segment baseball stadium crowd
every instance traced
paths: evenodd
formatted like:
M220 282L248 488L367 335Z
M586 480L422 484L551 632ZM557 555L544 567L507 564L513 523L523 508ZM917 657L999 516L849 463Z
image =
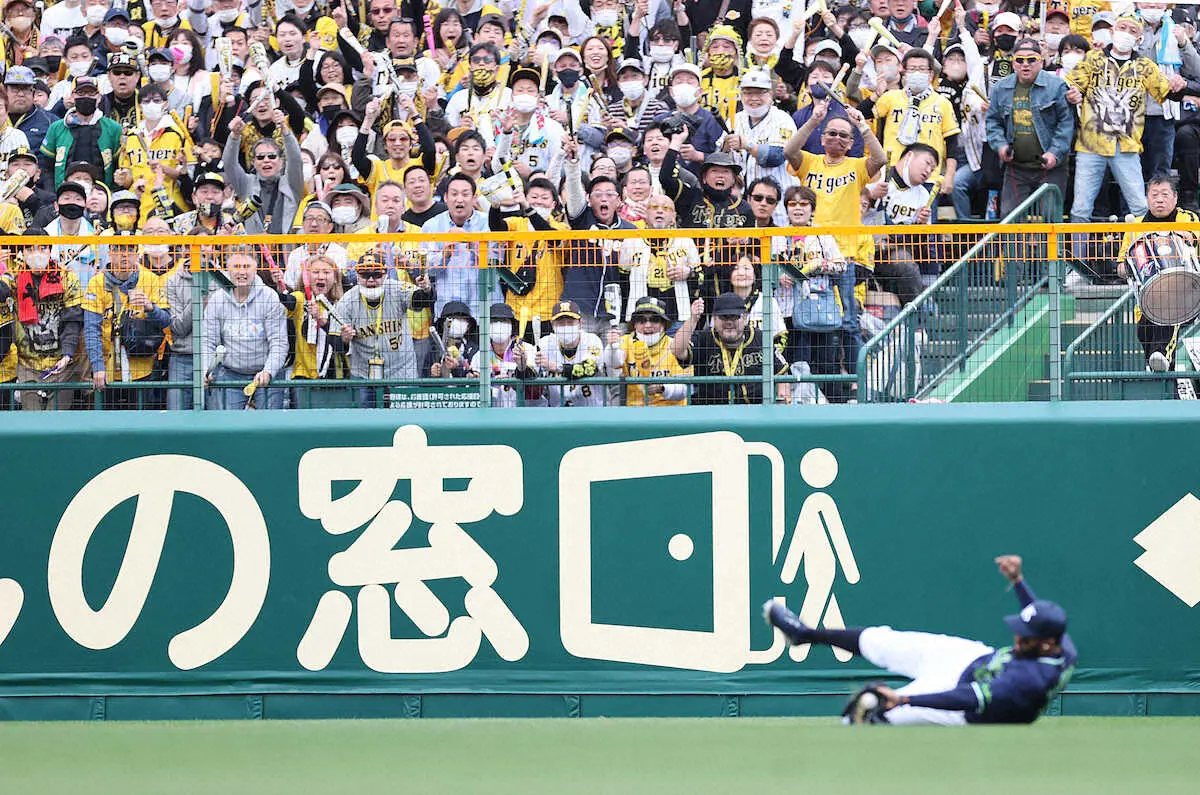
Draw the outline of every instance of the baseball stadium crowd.
M54 246L8 244L0 261L0 388L1 407L34 410L86 405L89 392L42 385L88 383L108 407L191 407L191 389L133 390L132 381L186 382L203 371L211 406L281 408L303 402L274 381L472 377L485 368L508 382L493 391L499 405L760 403L764 365L784 374L852 374L863 337L874 329L864 292L891 296L890 312L912 301L953 259L922 235L821 234L820 227L858 223L889 226L1004 217L1044 183L1060 187L1072 222L1130 214L1152 220L1195 220L1200 164L1200 65L1195 6L1086 0L868 0L860 5L827 6L825 0L498 0L149 0L4 0L0 30L0 233L61 238ZM454 233L513 232L513 243L481 245L433 241L236 245L236 234ZM615 375L650 377L747 376L743 382L592 387L587 379ZM215 278L197 283L184 245L138 243L141 235L212 236L201 255ZM746 237L655 236L660 230L815 227L813 234ZM624 239L539 239L540 233L565 230L645 230ZM768 307L762 297L763 253L782 266ZM501 266L493 294L480 289L480 255ZM852 384L822 383L819 399L853 400ZM779 399L812 400L817 390L782 383ZM72 244L70 237L111 235L104 246ZM371 406L375 390L343 387ZM514 387L511 378L560 381ZM775 339L763 344L763 314ZM479 339L483 311L491 334Z

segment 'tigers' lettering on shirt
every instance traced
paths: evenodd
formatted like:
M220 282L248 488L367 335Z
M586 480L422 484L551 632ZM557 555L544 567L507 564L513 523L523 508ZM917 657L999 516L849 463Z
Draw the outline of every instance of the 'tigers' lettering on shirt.
M805 185L816 192L830 195L839 190L857 182L857 173L853 171L835 176L829 176L816 172L809 172L805 180Z

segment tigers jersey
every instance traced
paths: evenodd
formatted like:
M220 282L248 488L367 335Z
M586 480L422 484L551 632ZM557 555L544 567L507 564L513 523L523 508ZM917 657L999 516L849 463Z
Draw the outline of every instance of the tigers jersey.
M524 309L530 317L537 317L548 321L553 312L554 305L562 294L563 284L561 255L562 242L539 240L532 244L518 240L503 248L507 253L506 267L515 274L523 268L533 268L533 287L523 295L508 291L504 300L520 318ZM528 219L518 216L509 216L504 219L508 230L515 232L529 232L534 231ZM552 221L550 226L560 230L567 230L567 225Z
M1083 37L1091 41L1092 20L1095 15L1103 11L1112 11L1111 3L1104 0L1069 0L1068 13L1070 21L1070 32Z
M538 350L546 356L552 366L561 371L569 370L573 365L591 363L593 373L598 373L603 346L599 337L592 333L582 332L578 345L572 352L563 351L556 333L542 337L538 344ZM604 405L605 386L592 386L585 381L578 381L569 385L547 387L549 406L599 406Z
M143 125L137 129L140 135L126 134L123 138L123 145L118 157L118 167L131 169L133 181L144 180L146 187L141 196L141 224L145 223L155 211L163 210L172 218L178 209L187 206L176 179L164 178L163 187L173 205L169 211L162 208L154 190L155 172L149 163L157 161L174 168L182 168L186 160L187 140L184 133L175 128L173 122L167 120L155 130L149 132Z
M920 102L917 108L920 118L920 123L916 142L928 144L938 152L939 165L945 161L946 155L945 139L960 133L955 112L948 99L931 90L928 96ZM886 92L875 105L876 133L887 155L889 165L896 165L906 146L898 141L898 137L909 106L909 95L902 88Z
M633 378L668 377L690 376L693 368L681 366L671 351L671 337L665 334L652 346L631 334L623 334L610 358L610 365L619 359L621 364L617 371L618 375ZM686 406L687 387L683 386L677 390L683 394L677 399L668 399L668 395L661 393L650 394L647 402L645 385L631 384L626 387L626 406Z
M1143 149L1141 140L1145 121L1147 93L1161 103L1169 92L1168 80L1153 61L1139 56L1120 61L1112 57L1104 50L1093 49L1065 78L1069 85L1079 89L1084 98L1079 108L1080 119L1075 148L1077 152L1108 156L1115 156L1118 143L1121 153L1141 153Z
M703 70L701 81L701 95L700 104L724 122L726 129L732 128L740 105L740 77L736 72L728 77L718 77L709 70Z
M496 152L493 158L493 169L498 171L506 161L525 164L531 171L542 171L556 185L559 181L562 158L562 142L566 134L561 125L539 110L534 112L529 123L524 129L508 134L501 133L497 138Z
M58 295L37 301L38 318L36 324L27 324L17 321L15 325L15 346L18 352L18 361L21 366L36 370L50 370L62 356L62 316L65 309L82 306L84 294L79 278L71 270L63 269L60 273L63 291ZM17 279L15 275L10 282L15 292ZM77 355L82 355L82 350Z
M191 30L192 26L188 20L182 19L175 28L164 31L154 19L141 24L144 35L144 49L149 50L167 47L167 41L169 34L180 29Z
M922 208L928 205L933 193L933 185L929 183L909 187L898 174L893 172L887 181L888 192L879 200L878 206L882 213L882 220L885 225L910 225L916 223L916 216Z
M382 159L374 155L368 155L372 165L370 172L366 177L366 181L369 195L374 196L379 185L384 182L391 181L403 185L403 172L414 162L410 160L398 167L393 166L390 158Z
M629 293L625 301L625 321L631 320L633 310L639 300L647 296L660 299L667 314L673 320L687 320L690 316L690 304L698 292L696 266L700 261L695 242L690 238L674 238L663 240L648 238L632 238L621 242L620 266L622 271L629 273ZM668 274L671 265L686 265L693 270L693 277L677 282L671 280Z
M772 106L764 117L757 121L752 120L745 111L737 112L733 126L733 133L742 139L746 149L733 153L741 162L743 176L746 186L758 178L771 178L784 190L796 183L785 159L776 166L762 166L752 152L755 146L764 147L769 146L782 148L796 131L795 123L790 115ZM776 207L774 219L777 224L786 225L786 213L782 200Z
M288 316L291 340L294 353L292 377L300 379L335 378L349 378L349 373L345 355L334 351L330 343L328 332L316 324L312 323L307 311L305 294L303 290L292 293L296 301ZM328 313L318 304L317 312L322 319Z
M6 383L15 380L16 374L16 365L17 353L15 343L0 358L0 383ZM0 330L6 326L15 322L15 302L11 297L0 302Z
M114 330L114 320L127 312L133 317L146 318L145 310L128 307L128 296L110 284L105 272L99 272L92 277L87 286L82 304L84 312L92 312L101 316L101 337L105 370L111 381L138 381L150 375L157 356L127 357L114 349L114 334L119 334L119 330ZM144 293L152 304L160 308L167 308L164 280L143 267L139 267L136 288Z
M800 165L790 170L804 185L812 189L817 195L817 203L813 215L813 225L817 227L855 224L861 222L861 192L871 178L866 169L867 158L846 157L837 164L828 164L825 156L802 151ZM835 235L839 248L846 256L864 264L870 260L870 250L874 248L870 235L850 235Z

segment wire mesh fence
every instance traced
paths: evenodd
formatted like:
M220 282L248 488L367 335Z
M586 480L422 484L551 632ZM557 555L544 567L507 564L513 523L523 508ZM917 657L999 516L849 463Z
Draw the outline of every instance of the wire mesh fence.
M198 410L519 406L643 406L1056 398L1064 380L1083 382L1085 345L1118 347L1163 324L1117 311L1079 342L1064 377L1061 323L1074 317L1071 297L1062 293L1062 264L1083 271L1074 239L1112 238L1112 229L1045 223L1058 216L1057 194L1046 188L1001 225L712 229L534 230L514 224L508 232L323 236L23 238L0 249L0 408ZM1170 227L1149 226L1098 256L1144 268L1126 302L1132 312L1146 295L1159 310L1187 314L1200 305L1194 252ZM1121 348L1122 354L1097 372L1146 373L1150 349ZM1071 397L1150 397L1149 391L1083 392Z

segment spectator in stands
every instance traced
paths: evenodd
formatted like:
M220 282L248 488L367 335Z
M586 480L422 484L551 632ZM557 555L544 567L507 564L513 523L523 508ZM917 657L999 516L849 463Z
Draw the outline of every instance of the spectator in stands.
M1167 9L1167 2L1137 2L1138 14L1143 24L1142 35L1137 44L1137 55L1157 64L1159 70L1165 77L1177 73L1200 88L1200 57L1193 42L1189 39L1186 26L1175 23ZM1179 102L1173 102L1167 107L1150 95L1145 101L1145 119L1142 137L1142 172L1144 180L1169 171L1173 163L1176 132L1175 120L1180 116Z
M987 118L988 144L1003 163L1003 184L1000 197L1000 216L1005 217L1044 183L1055 185L1066 196L1067 158L1074 133L1074 115L1066 97L1067 85L1063 80L1043 70L1041 48L1035 40L1026 37L1014 46L1014 73L1003 78L993 87Z
M7 110L11 125L26 136L28 151L36 153L40 151L45 137L51 124L57 119L44 109L35 105L33 97L36 80L31 69L24 66L13 66L6 71L4 77L4 85L7 102Z
M240 200L256 197L261 207L245 221L247 232L276 234L290 231L302 196L305 192L300 149L295 136L286 125L284 111L276 109L272 120L281 133L283 142L282 146L272 138L259 138L251 147L254 174L247 173L242 167L239 157L243 144L242 134L247 124L238 116L230 125L230 135L223 154L225 177L235 196Z
M1152 178L1147 186L1148 212L1134 219L1134 224L1151 224L1178 223L1200 224L1200 214L1178 207L1179 196L1175 180L1168 175L1160 174ZM1137 335L1144 351L1149 369L1155 372L1166 372L1174 369L1181 325L1162 325L1152 322L1138 307L1137 313ZM1136 240L1152 227L1141 229L1128 225L1124 233L1118 258L1118 273L1124 278L1131 278L1127 261ZM1183 233L1182 238L1194 246L1194 237L1189 233Z
M873 113L876 120L876 135L882 143L890 165L897 165L907 146L918 142L932 147L940 163L945 160L945 178L938 189L947 195L952 191L957 157L959 128L954 110L946 98L932 90L932 82L936 72L936 62L926 50L914 49L906 52L902 60L904 89L886 92L874 106Z
M898 165L890 170L885 180L868 186L867 191L880 221L886 225L929 224L932 220L931 208L938 191L936 183L930 181L937 168L938 154L931 146L914 142L904 149ZM884 288L897 294L903 306L911 302L923 289L922 266L936 270L930 237L896 235L892 234L881 248L876 261L874 275Z
M257 279L258 260L247 246L225 251L228 255L227 271L233 289L213 293L205 308L203 318L202 359L206 376L206 385L216 382L250 382L244 386L218 387L211 390L207 402L210 409L240 410L246 408L252 394L258 408L281 409L284 403L284 390L267 388L271 381L278 378L283 370L288 350L285 312L275 291ZM225 355L219 364L213 360L218 345L224 345Z
M108 261L106 267L92 278L86 288L83 305L85 343L91 366L93 389L104 394L103 406L107 409L155 408L161 396L148 390L122 386L127 383L151 381L156 362L165 354L165 332L171 322L162 279L144 267L140 267L137 246L130 240L108 246Z
M694 375L699 376L744 377L745 380L729 383L706 383L693 386L692 405L756 404L762 402L762 371L765 355L761 330L750 326L743 298L733 294L722 294L714 300L711 326L701 330L699 324L704 315L704 302L698 299L691 306L691 316L674 335L671 350L677 361L684 366L694 363ZM772 349L770 364L780 376L787 373L788 365L779 352ZM776 384L776 399L785 403L789 394L788 384Z
M84 291L77 276L51 259L51 247L30 245L21 249L18 271L0 277L0 301L12 301L16 307L16 321L13 331L17 352L16 381L33 384L34 388L21 390L21 408L27 411L70 409L75 396L74 389L57 390L38 388L39 384L71 383L83 380L86 362L80 347L83 318ZM24 233L28 236L46 236L46 230L34 227Z
M690 134L678 150L682 165L696 173L708 154L715 152L722 131L721 124L708 109L701 106L700 102L702 97L700 68L690 64L682 63L673 67L670 74L669 96L689 129Z
M497 303L490 306L489 313L490 338L487 348L481 348L471 360L470 370L477 373L488 367L492 379L533 379L537 374L535 369L536 349L517 337L517 320L508 304ZM492 385L491 392L492 405L499 407L546 405L545 388L538 386L525 386L517 387L511 384Z
M604 406L604 388L589 384L586 380L600 374L603 344L596 334L583 331L579 306L570 301L557 302L550 319L553 332L539 339L535 361L539 374L568 379L571 383L565 386L554 385L547 388L547 399L550 406Z
M666 332L671 323L670 315L660 300L652 297L643 297L634 304L631 324L632 332L624 335L616 328L610 328L606 335L605 365L609 373L631 378L674 378L691 374L691 368L681 366L672 351L672 339ZM624 404L630 406L676 406L686 404L688 388L686 384L629 384L625 389Z
M461 378L479 374L471 370L471 363L479 352L478 325L465 302L448 302L434 326L443 347L431 349L421 369L421 377L448 378Z
M1082 62L1067 75L1069 102L1080 106L1080 120L1076 146L1074 196L1070 217L1073 222L1091 222L1095 202L1106 171L1111 171L1132 214L1143 215L1147 210L1140 160L1147 96L1160 102L1166 99L1181 99L1188 82L1179 74L1164 76L1155 63L1137 54L1136 47L1142 33L1141 21L1132 15L1123 15L1114 24L1111 46L1090 51Z
M478 247L472 244L452 242L448 243L432 243L427 246L429 274L437 293L437 312L439 316L448 302L455 301L471 304L478 301ZM488 230L488 216L475 208L476 182L465 174L455 174L448 180L445 195L446 211L431 219L422 226L422 233L440 233L457 231L480 232Z
M637 237L621 241L622 253L620 258L628 269L627 320L631 320L637 304L647 297L654 299L670 321L683 320L689 316L691 301L699 294L701 270L698 266L699 256L694 240L687 237L654 237L653 232L676 228L675 204L666 196L657 192L647 200L646 237Z
M351 376L356 379L374 381L418 378L418 363L408 313L410 309L428 309L434 305L435 294L429 278L421 274L412 284L386 278L386 263L382 252L377 250L365 255L356 267L358 283L337 302L333 313L341 325L337 330L338 338L330 337L335 351L348 351ZM382 407L377 399L377 387L360 387L357 404L361 407Z

